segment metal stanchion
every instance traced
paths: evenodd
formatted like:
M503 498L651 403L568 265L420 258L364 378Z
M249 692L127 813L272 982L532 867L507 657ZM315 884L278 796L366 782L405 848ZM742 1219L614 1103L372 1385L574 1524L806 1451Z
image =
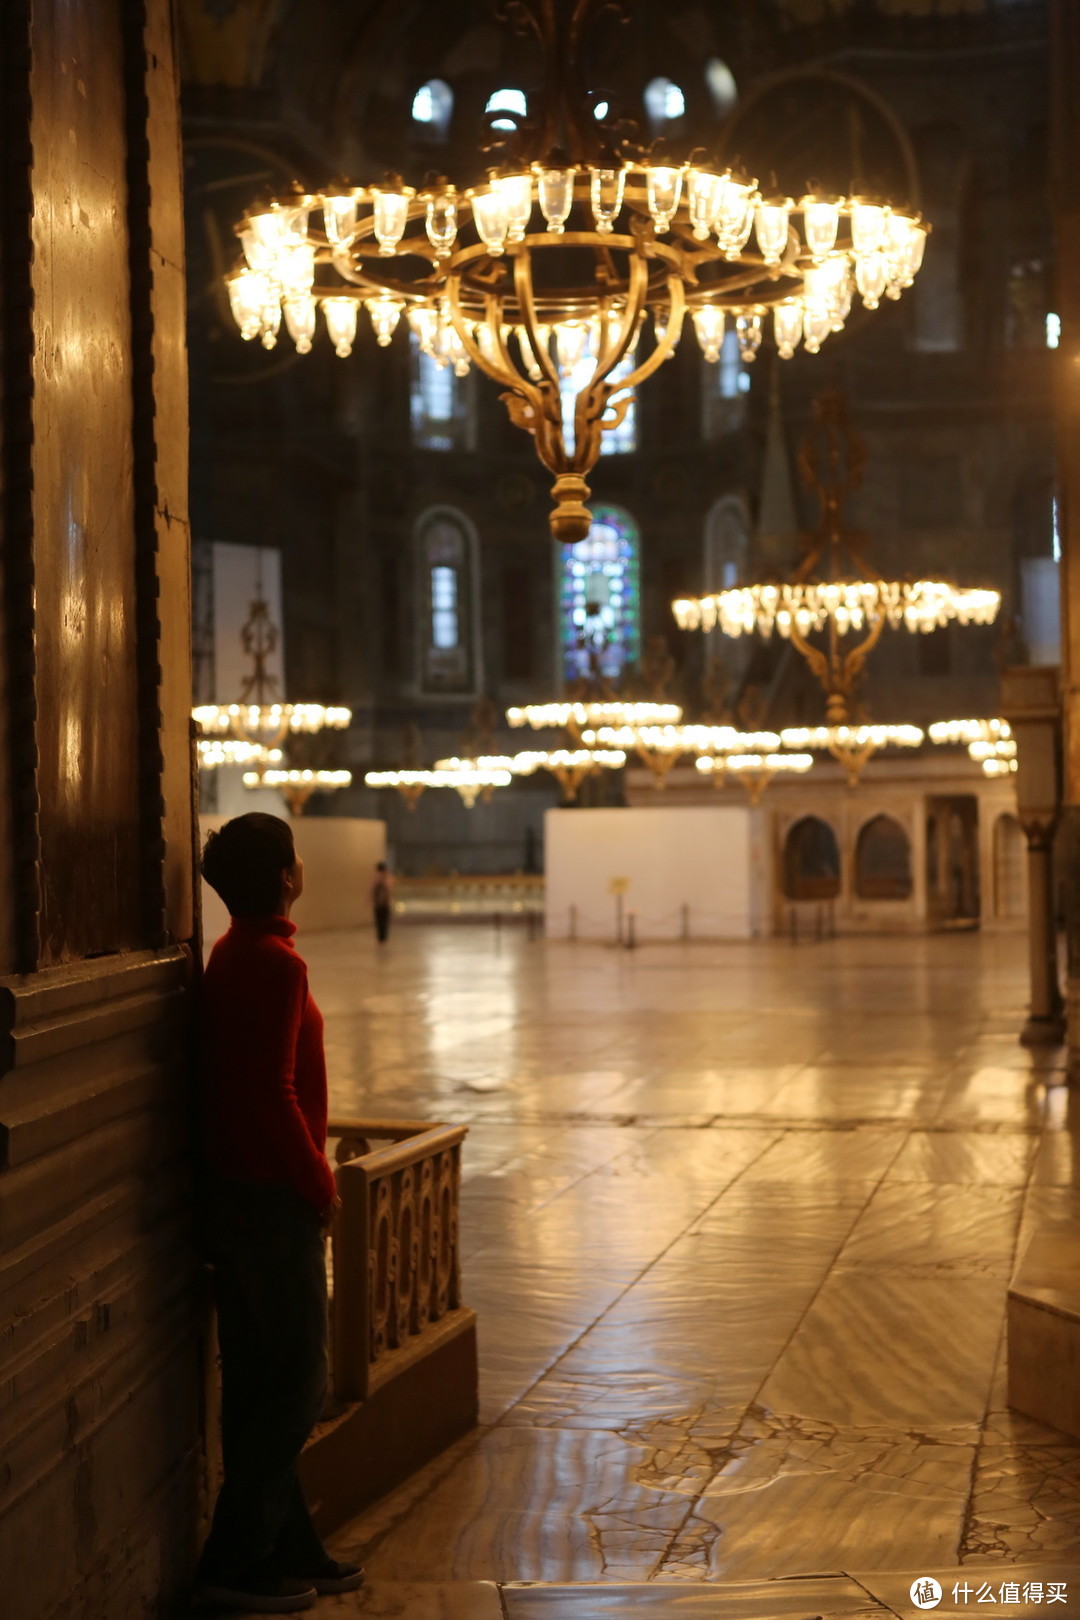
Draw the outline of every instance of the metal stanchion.
M634 949L636 945L636 911L630 910L627 916L627 927L625 944L627 949Z
M624 925L624 898L622 892L615 894L615 943L620 945L623 941Z
M683 903L681 910L681 937L683 941L687 941L690 936L690 909L688 904Z
M568 938L575 941L577 937L577 931L578 913L576 905L571 905L569 909L568 934Z

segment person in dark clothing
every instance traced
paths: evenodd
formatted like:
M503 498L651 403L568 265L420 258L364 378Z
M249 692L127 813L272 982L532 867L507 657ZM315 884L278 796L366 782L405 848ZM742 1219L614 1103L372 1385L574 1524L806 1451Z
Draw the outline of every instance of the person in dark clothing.
M297 1472L298 1457L323 1407L327 1382L327 1299L324 1236L337 1203L334 1175L326 1158L327 1098L322 1018L308 990L306 966L295 950L289 912L303 890L303 868L288 822L256 812L233 819L207 838L202 873L230 909L230 929L214 946L203 978L200 1065L204 1155L202 1224L206 1253L212 1267L222 1372L221 1431L224 1479L196 1577L198 1598L224 1607L284 1614L310 1608L320 1593L352 1591L364 1583L362 1569L332 1560L312 1524Z
M386 862L380 861L376 866L371 888L371 896L377 941L384 944L388 938L392 908L393 880L388 870Z

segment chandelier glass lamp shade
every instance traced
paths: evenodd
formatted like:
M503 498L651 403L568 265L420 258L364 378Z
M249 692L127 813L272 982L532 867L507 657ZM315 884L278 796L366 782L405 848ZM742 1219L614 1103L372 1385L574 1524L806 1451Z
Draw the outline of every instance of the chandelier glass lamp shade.
M582 781L597 769L620 769L626 764L626 754L615 748L584 748L524 751L513 756L481 756L474 760L447 760L436 762L436 772L459 769L482 771L497 771L505 774L507 785L513 777L531 776L539 769L550 771L558 780L568 802L574 801Z
M437 786L442 784L432 780L434 773L426 770L406 768L392 770L368 771L364 778L365 785L377 790L391 788L400 793L410 811L415 809L420 798L429 786Z
M434 769L426 770L405 769L369 772L365 774L365 785L376 789L393 788L402 794L409 809L413 809L425 790L449 788L456 790L468 809L472 808L479 797L489 798L494 789L509 786L513 775L504 762L449 759L438 762Z
M345 729L350 724L352 716L349 708L314 704L263 703L203 704L192 709L193 718L203 737L237 753L236 759L216 758L210 750L200 751L200 764L206 768L209 760L215 765L230 763L242 764L248 762L241 756L244 748L276 750L292 734L311 734L327 729Z
M911 208L868 197L777 196L738 164L645 151L632 123L603 116L584 79L583 37L591 20L605 11L627 17L630 0L513 0L496 11L537 40L544 57L543 80L524 113L502 108L490 115L475 184L439 180L416 189L394 174L367 186L340 185L263 200L237 226L243 256L226 281L232 312L243 337L272 348L283 327L301 354L311 350L321 319L338 356L350 355L362 305L379 344L388 345L403 322L435 361L463 374L473 364L500 385L511 420L534 437L537 454L554 479L551 531L568 544L582 540L589 531L587 476L598 459L603 434L619 427L637 388L674 353L688 315L707 360L718 362L726 330L734 329L744 359L752 361L770 325L780 356L790 357L800 341L811 353L843 326L856 295L868 309L910 286L921 264L928 228ZM564 392L573 380L573 406L564 410ZM652 342L637 348L647 321Z
M282 765L284 757L282 749L248 741L238 741L228 737L199 737L197 744L198 768L211 771L222 766L275 767Z
M352 774L346 770L308 769L282 769L269 768L244 773L244 786L249 789L270 788L279 790L293 815L301 814L315 791L332 791L347 787L351 784Z
M936 744L966 745L970 757L980 764L985 775L995 777L1006 776L1017 771L1017 745L1008 722L1001 718L938 721L929 727L930 741Z
M555 729L567 731L572 737L580 739L585 728L624 727L633 730L646 726L663 727L678 725L682 718L682 709L679 705L656 702L641 702L606 699L598 701L559 702L510 708L506 711L507 724L512 728L530 727L535 730Z
M729 776L733 776L745 789L752 805L757 805L772 780L779 775L803 775L814 766L812 754L772 752L768 753L742 753L726 755L702 755L696 762L697 771L712 776L715 786L723 786Z
M886 747L917 748L924 742L924 733L920 728L909 725L864 725L858 726L833 725L808 728L787 728L780 733L784 748L827 751L842 765L851 787L855 787L864 768L874 754Z
M742 733L731 727L700 724L625 725L582 730L581 740L588 747L613 747L634 751L652 775L655 788L663 788L672 769L685 754L720 756L775 751L781 747L781 737L772 733Z
M674 616L682 629L718 630L732 638L756 632L767 638L777 633L794 644L823 688L828 726L849 727L856 683L869 656L887 627L918 633L931 633L955 621L962 625L990 625L1000 611L1001 593L994 589L963 587L941 580L882 579L866 559L866 535L844 524L845 502L860 484L867 451L850 427L846 404L841 394L829 392L815 402L816 426L800 449L799 464L804 482L819 502L818 528L803 537L801 558L791 581L746 584L699 598L680 598L673 603Z

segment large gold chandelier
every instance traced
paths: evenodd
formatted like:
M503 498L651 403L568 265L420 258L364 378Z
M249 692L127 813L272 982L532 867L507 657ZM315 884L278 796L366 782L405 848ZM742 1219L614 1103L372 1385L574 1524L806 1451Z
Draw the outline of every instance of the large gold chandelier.
M260 556L255 595L240 634L241 645L252 663L240 686L239 701L198 705L191 710L197 733L197 754L199 769L211 771L224 767L244 767L243 783L246 789L274 788L281 792L292 814L300 815L315 791L334 791L351 785L351 772L341 770L289 768L283 746L291 736L348 728L352 717L349 707L282 702L277 678L268 665L280 636L263 592Z
M539 459L554 477L551 528L558 540L577 543L590 531L587 476L598 459L603 433L618 428L638 386L674 353L688 311L706 359L716 363L730 322L745 360L753 360L770 319L779 354L790 358L800 342L812 353L845 323L856 292L867 309L910 286L921 264L928 228L913 210L870 197L840 197L812 192L796 200L761 187L749 172L723 161L683 161L643 148L627 135L628 125L600 117L584 81L582 38L591 19L605 11L627 16L630 0L513 0L496 8L537 39L544 56L543 84L524 116L503 110L489 118L486 179L464 189L441 179L417 190L391 175L379 184L296 191L253 207L237 228L244 258L227 279L231 308L243 337L273 348L283 323L300 353L312 349L320 310L338 356L350 354L363 304L380 344L389 344L403 314L426 354L461 373L473 364L501 385L510 420L533 435ZM652 345L638 358L637 347L648 316Z
M802 537L802 556L791 581L752 583L699 598L678 599L671 605L680 628L714 630L733 637L757 632L767 639L776 631L796 647L823 688L828 728L850 729L854 695L864 664L887 627L928 634L954 621L964 625L993 623L1000 608L1001 593L994 589L962 587L943 580L883 580L867 562L867 535L846 525L844 518L846 499L860 486L866 448L850 427L846 401L833 390L814 402L818 431L810 434L799 452L802 479L818 501L818 527Z

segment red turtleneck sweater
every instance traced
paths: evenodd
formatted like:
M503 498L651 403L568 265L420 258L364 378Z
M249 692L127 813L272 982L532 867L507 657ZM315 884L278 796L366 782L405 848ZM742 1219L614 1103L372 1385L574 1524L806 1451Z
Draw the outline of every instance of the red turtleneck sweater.
M320 1213L328 1207L336 1194L333 1173L325 1155L328 1112L322 1017L308 990L307 967L292 945L296 925L281 915L258 919L233 918L228 932L213 947L203 978L201 1067L205 1152L210 1165L222 1174L241 1181L288 1184Z

